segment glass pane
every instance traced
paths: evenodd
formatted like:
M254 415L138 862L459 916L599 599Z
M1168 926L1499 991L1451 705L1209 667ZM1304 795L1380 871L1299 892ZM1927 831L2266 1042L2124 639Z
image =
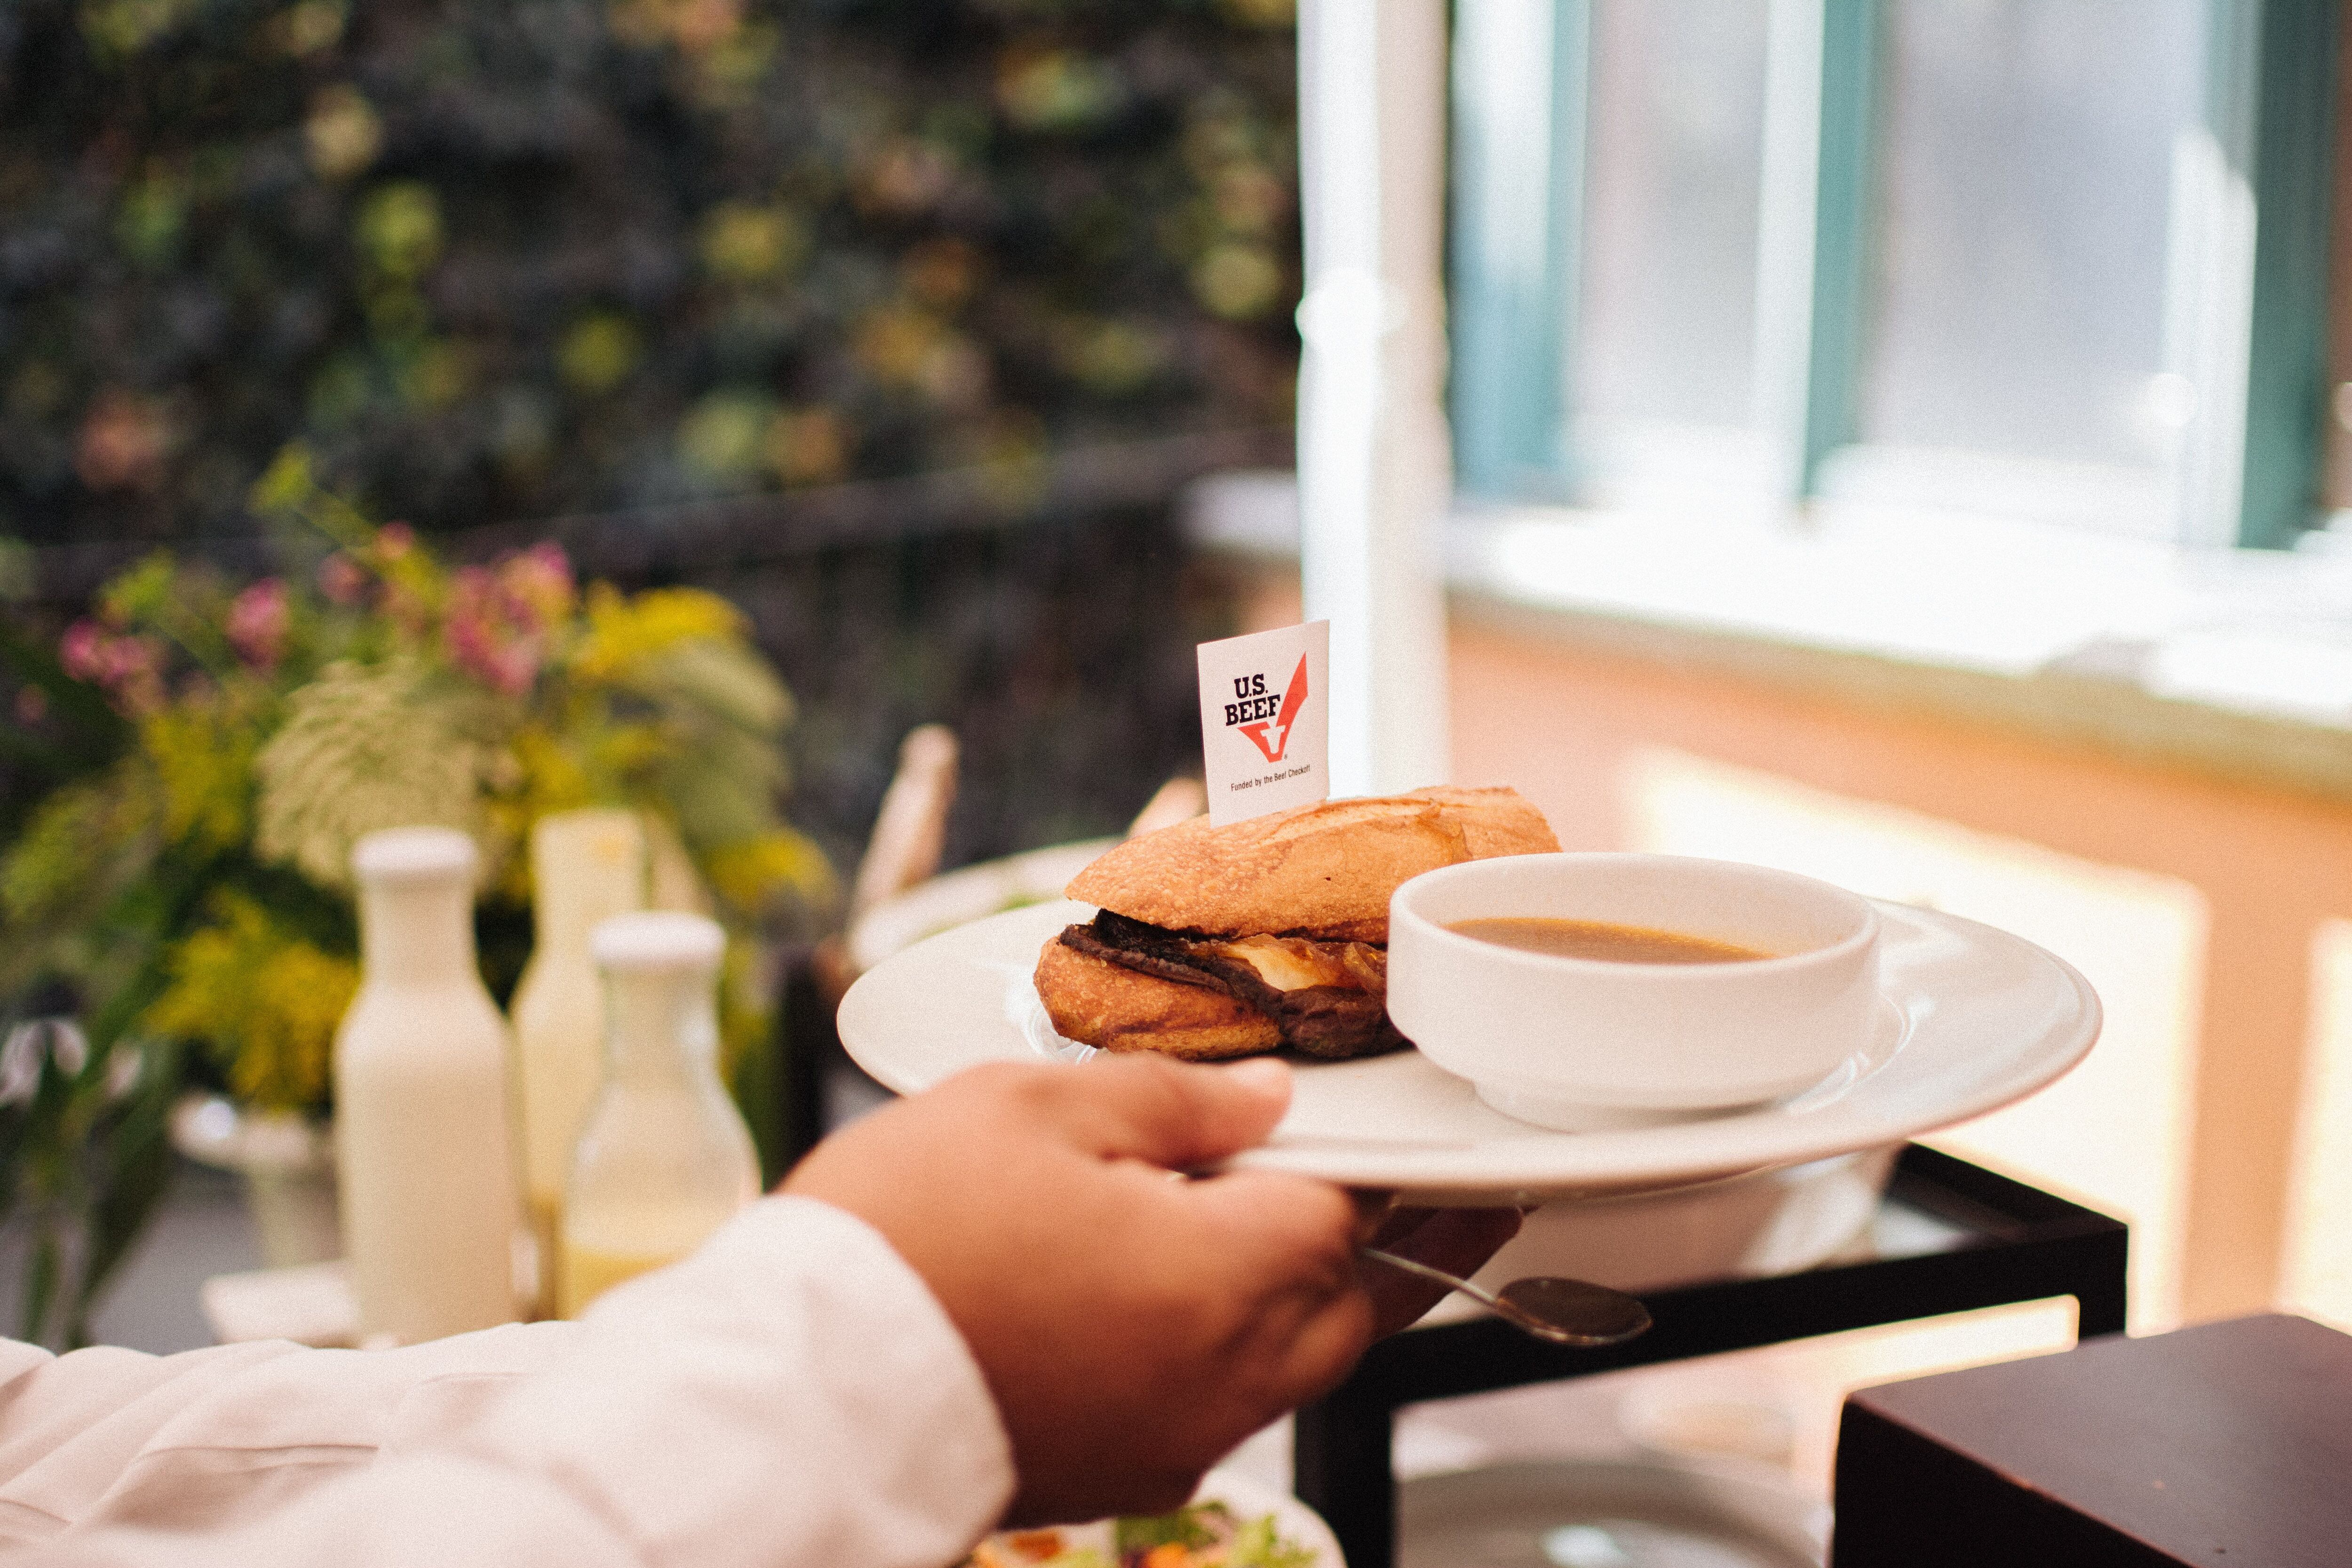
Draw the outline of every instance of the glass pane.
M1580 318L1573 396L1583 423L1745 426L1750 422L1757 239L1765 79L1766 0L1592 0Z
M1863 381L1862 437L1867 442L2154 468L2186 416L2184 383L2164 374L2163 305L2175 142L2200 112L2204 0L1899 0L1888 8L1880 54L1876 292Z

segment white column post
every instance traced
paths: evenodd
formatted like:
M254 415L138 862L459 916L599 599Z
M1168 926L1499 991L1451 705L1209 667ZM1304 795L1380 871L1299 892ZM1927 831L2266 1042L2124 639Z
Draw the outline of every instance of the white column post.
M1300 136L1306 289L1298 317L1304 346L1297 410L1303 578L1307 616L1331 620L1331 765L1334 794L1384 793L1446 780L1450 773L1442 529L1452 494L1450 443L1443 403L1445 365L1443 263L1446 54L1445 0L1303 0L1299 14Z

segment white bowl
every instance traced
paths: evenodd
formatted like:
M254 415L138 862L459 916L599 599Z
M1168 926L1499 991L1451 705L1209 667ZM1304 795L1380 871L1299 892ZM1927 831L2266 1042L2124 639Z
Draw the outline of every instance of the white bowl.
M1865 899L1822 882L1768 868L1680 857L1568 853L1470 861L1425 873L1400 886L1391 902L1388 1010L1397 1027L1439 1067L1470 1081L1488 1106L1524 1121L1569 1131L1650 1125L1780 1100L1820 1083L1866 1044L1876 999L1874 954L1879 915ZM1513 949L1447 929L1467 920L1535 917L1599 921L1679 932L1763 951L1771 958L1731 963L1651 963L1567 957Z
M1517 1278L1550 1275L1585 1279L1637 1294L1696 1283L1778 1276L1816 1267L1853 1245L1876 1215L1900 1145L1892 1145L1654 1194L1549 1203L1528 1214L1517 1235L1477 1272L1476 1281L1496 1290ZM1467 1301L1456 1294L1442 1305Z

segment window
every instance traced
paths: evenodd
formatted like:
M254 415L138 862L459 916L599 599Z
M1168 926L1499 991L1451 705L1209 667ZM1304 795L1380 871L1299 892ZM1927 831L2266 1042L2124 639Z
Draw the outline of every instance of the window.
M1587 488L1603 492L1633 489L1689 467L1719 488L1759 481L1754 390L1757 251L1767 10L1763 0L1600 0L1591 6L1580 306L1570 375L1570 448L1581 456Z
M2189 542L2287 543L2321 516L2328 205L2337 0L1456 0L1450 247L1453 414L1460 484L1471 494L1631 508L1690 502L1777 512L1797 499L2055 521Z

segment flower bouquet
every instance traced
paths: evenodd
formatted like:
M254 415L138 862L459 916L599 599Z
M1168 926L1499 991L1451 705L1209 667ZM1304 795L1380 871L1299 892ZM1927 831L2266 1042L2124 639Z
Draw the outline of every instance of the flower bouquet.
M183 1086L208 1075L250 1110L321 1118L329 1111L331 1036L359 979L347 865L355 839L380 827L426 823L466 830L482 848L485 976L502 996L520 966L530 893L527 836L541 815L595 805L637 810L648 828L656 905L704 907L731 930L722 1023L737 1082L770 1084L759 936L779 918L823 911L833 887L823 854L780 818L790 697L727 601L691 588L578 588L562 550L548 544L453 569L399 523L377 527L316 481L299 445L272 464L251 498L309 569L243 585L160 553L121 575L64 636L55 662L65 677L100 691L122 721L120 754L47 797L0 858L0 1001L19 1021L0 1067L0 1210L26 1209L35 1247L21 1332L79 1342L94 1299L161 1194L168 1163L162 1121ZM762 1091L746 1108L763 1143L774 1116Z

